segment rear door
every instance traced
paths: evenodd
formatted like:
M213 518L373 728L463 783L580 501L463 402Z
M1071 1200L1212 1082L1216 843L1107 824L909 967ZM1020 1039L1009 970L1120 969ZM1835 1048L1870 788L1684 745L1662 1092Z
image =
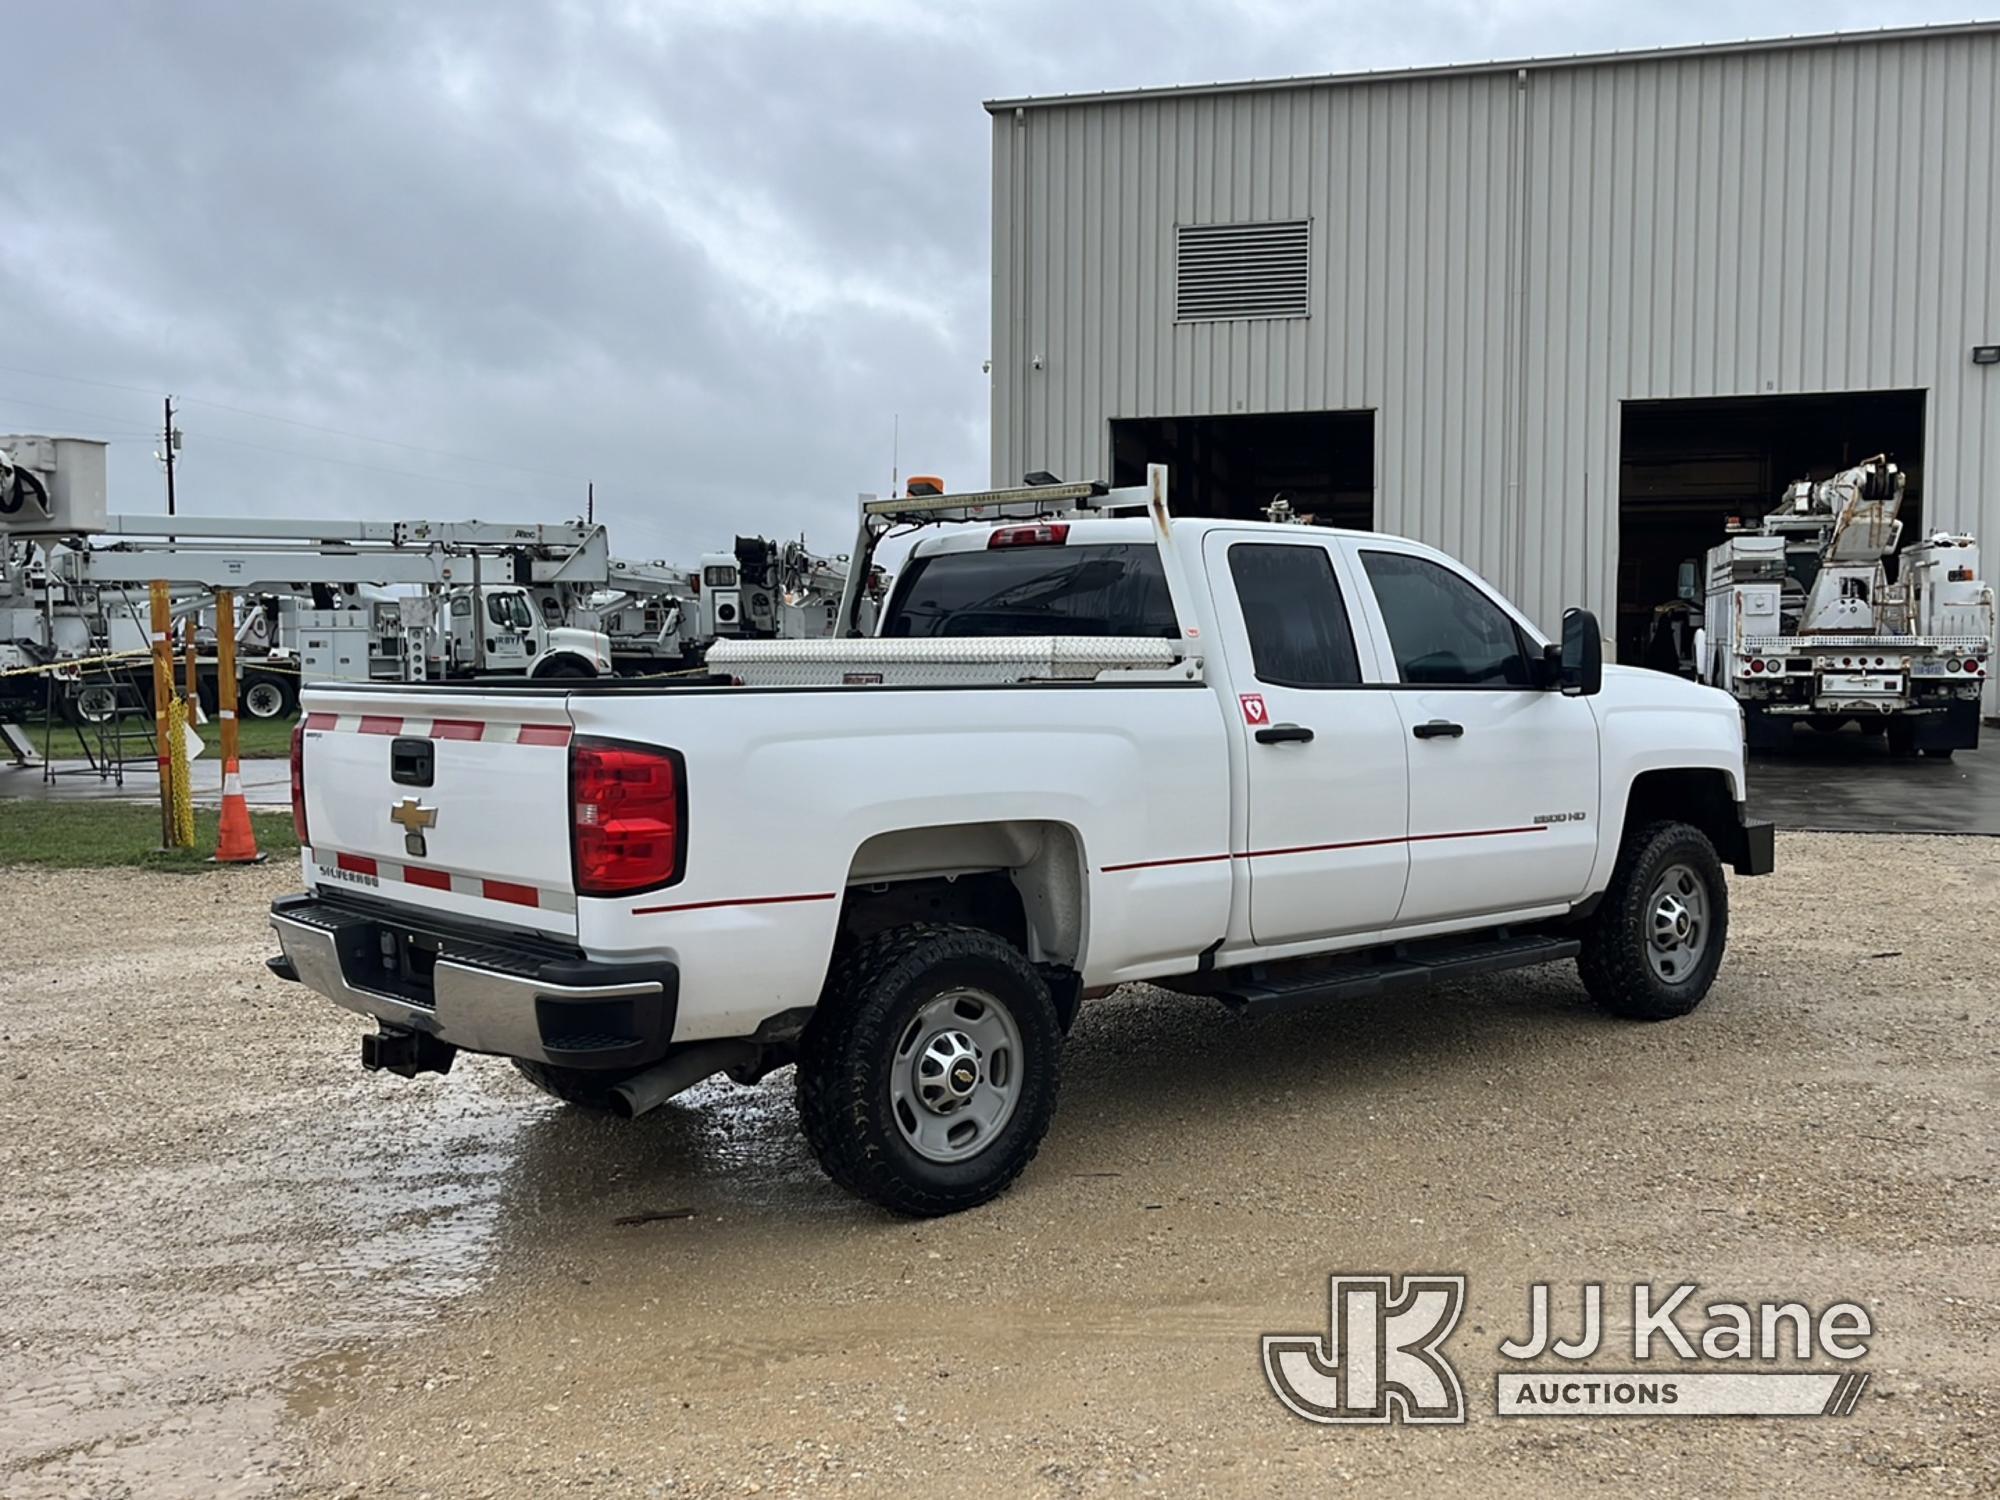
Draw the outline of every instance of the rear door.
M1596 719L1587 700L1537 686L1537 646L1513 617L1473 575L1429 553L1388 540L1342 542L1353 564L1373 629L1389 649L1384 671L1408 751L1410 826L1408 886L1398 922L1405 925L1514 911L1573 900L1582 894L1596 856L1599 759Z
M1248 874L1252 936L1259 945L1277 945L1388 927L1396 918L1409 861L1405 839L1409 815L1403 724L1388 694L1363 690L1350 588L1332 541L1302 528L1295 539L1262 532L1211 531L1204 540L1205 567L1224 636L1248 648L1232 654L1232 732L1240 738L1238 763L1247 767L1248 818L1241 847L1232 851Z
M568 746L573 733L563 694L453 692L379 693L314 687L304 695L301 725L309 874L322 889L351 891L449 916L461 916L564 935L576 933L576 909L570 855Z

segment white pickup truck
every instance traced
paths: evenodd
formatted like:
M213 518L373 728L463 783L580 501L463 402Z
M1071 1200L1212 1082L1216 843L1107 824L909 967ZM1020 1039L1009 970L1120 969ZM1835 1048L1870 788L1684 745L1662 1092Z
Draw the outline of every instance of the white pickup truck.
M1055 1109L1064 1036L1085 998L1146 980L1260 1013L1575 957L1587 991L1613 1013L1651 1020L1687 1014L1711 988L1728 935L1726 864L1745 875L1771 869L1771 827L1746 820L1742 720L1726 694L1651 671L1602 666L1595 619L1573 610L1556 645L1474 574L1433 549L1394 537L1287 525L1171 518L1159 470L1142 491L1075 486L864 506L864 539L892 519L983 521L922 535L870 638L719 646L712 677L683 686L310 687L293 750L293 793L307 891L274 903L275 971L379 1022L362 1062L404 1074L447 1070L458 1049L507 1056L543 1090L575 1104L637 1114L717 1071L744 1083L795 1063L800 1124L829 1176L858 1195L910 1215L953 1212L1000 1193L1034 1156Z

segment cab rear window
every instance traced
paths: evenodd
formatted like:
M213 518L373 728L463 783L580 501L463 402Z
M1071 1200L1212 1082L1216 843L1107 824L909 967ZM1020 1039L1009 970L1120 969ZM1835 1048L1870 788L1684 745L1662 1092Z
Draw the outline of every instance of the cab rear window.
M939 553L911 559L898 581L881 634L895 638L929 638L1057 635L1179 638L1158 550L1149 543L1011 547Z

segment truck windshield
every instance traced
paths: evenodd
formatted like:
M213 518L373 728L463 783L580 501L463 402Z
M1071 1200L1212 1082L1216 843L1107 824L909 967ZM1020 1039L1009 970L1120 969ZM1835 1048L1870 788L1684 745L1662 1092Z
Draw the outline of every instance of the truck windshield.
M1157 549L1149 543L1010 547L938 553L912 558L899 578L881 634L897 638L1074 635L1096 637L1162 637L1177 640L1179 634Z

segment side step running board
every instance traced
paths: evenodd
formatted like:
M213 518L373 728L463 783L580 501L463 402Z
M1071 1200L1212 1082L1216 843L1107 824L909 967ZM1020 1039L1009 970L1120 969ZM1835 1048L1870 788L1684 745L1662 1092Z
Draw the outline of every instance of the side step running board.
M1214 995L1250 1014L1277 1013L1320 1003L1423 990L1439 983L1573 958L1582 946L1576 939L1541 936L1501 936L1470 941L1456 938L1398 945L1299 973L1261 974L1256 968L1218 973Z

